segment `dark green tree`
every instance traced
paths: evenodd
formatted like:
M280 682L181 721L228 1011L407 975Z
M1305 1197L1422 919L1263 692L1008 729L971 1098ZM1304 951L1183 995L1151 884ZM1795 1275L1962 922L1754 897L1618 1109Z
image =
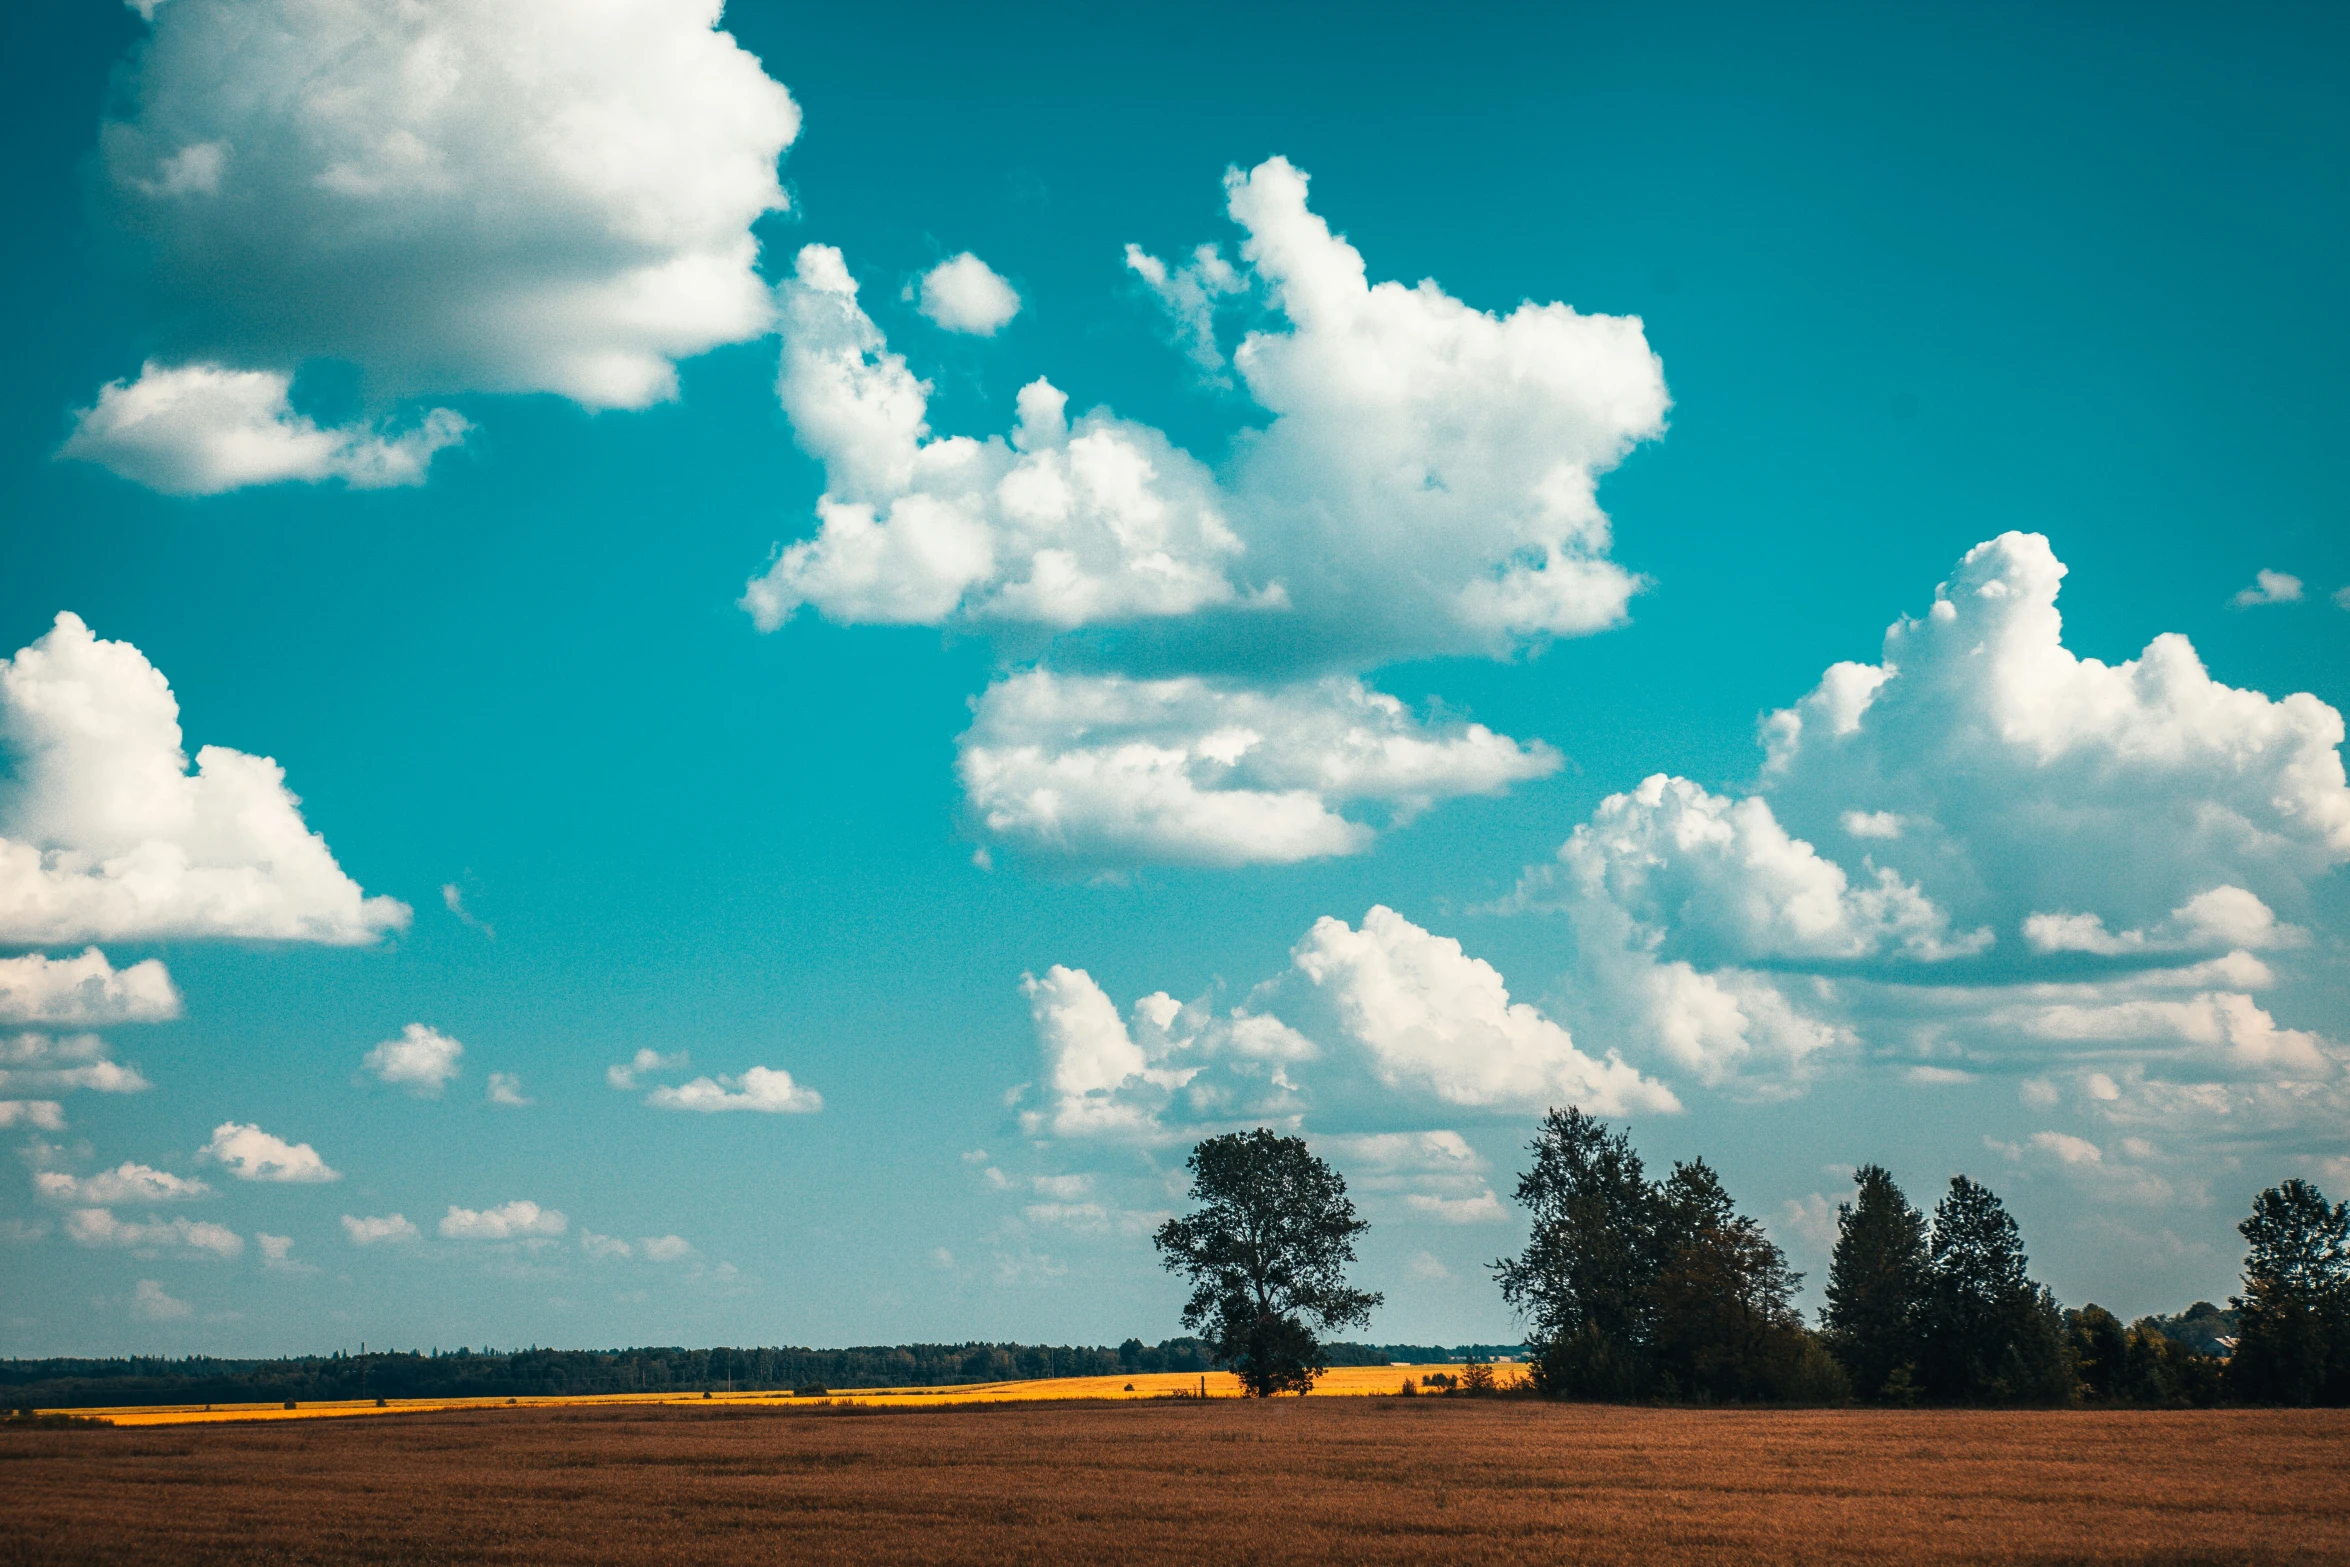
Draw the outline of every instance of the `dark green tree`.
M1657 1274L1650 1288L1649 1356L1663 1393L1719 1401L1777 1400L1828 1401L1845 1397L1846 1380L1803 1326L1792 1299L1801 1280L1757 1220L1739 1213L1715 1172L1702 1159L1677 1165L1655 1193Z
M1856 1391L1865 1398L1902 1400L1916 1372L1929 1259L1925 1221L1884 1168L1872 1163L1855 1172L1855 1200L1839 1205L1837 1239L1831 1259L1822 1322L1829 1348L1847 1372Z
M2244 1293L2229 1302L2238 1311L2238 1341L2225 1373L2230 1392L2245 1401L2297 1405L2350 1403L2350 1205L2328 1203L2320 1190L2306 1181L2293 1179L2261 1192L2239 1230L2250 1246L2243 1271Z
M1549 1112L1530 1147L1534 1165L1519 1178L1515 1198L1531 1214L1531 1232L1524 1253L1492 1264L1504 1297L1525 1321L1535 1386L1551 1394L1608 1398L1645 1396L1655 1383L1648 1350L1654 1284L1660 1269L1656 1238L1658 1197L1626 1135L1572 1107Z
M1197 1212L1163 1224L1154 1237L1165 1269L1186 1275L1194 1286L1181 1321L1210 1340L1219 1363L1233 1369L1253 1396L1268 1397L1283 1391L1307 1392L1327 1365L1318 1332L1366 1322L1382 1297L1350 1287L1344 1279L1357 1236L1367 1229L1346 1193L1344 1179L1301 1140L1260 1129L1210 1138L1197 1145L1187 1161Z
M2019 1229L1995 1194L1961 1174L1935 1209L1919 1361L1926 1390L1940 1401L1965 1403L2063 1403L2074 1397L2075 1381L2063 1334L2063 1313L2050 1294L2030 1279Z

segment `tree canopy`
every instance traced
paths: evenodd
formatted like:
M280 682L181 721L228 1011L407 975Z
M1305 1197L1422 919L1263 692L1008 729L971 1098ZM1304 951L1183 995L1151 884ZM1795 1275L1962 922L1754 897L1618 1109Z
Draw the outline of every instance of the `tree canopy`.
M1194 1285L1181 1321L1207 1338L1221 1363L1233 1369L1253 1396L1308 1391L1327 1363L1318 1333L1367 1320L1382 1297L1349 1286L1344 1271L1354 1260L1354 1239L1368 1227L1357 1215L1342 1177L1301 1140L1261 1129L1209 1138L1196 1146L1187 1161L1197 1212L1165 1223L1154 1236L1165 1269L1186 1275Z
M2291 1179L2257 1194L2251 1215L2237 1226L2248 1243L2243 1295L2231 1299L2238 1312L2239 1336L2228 1370L2229 1389L2242 1399L2298 1405L2350 1403L2350 1204L2328 1204L2322 1192L2305 1180Z

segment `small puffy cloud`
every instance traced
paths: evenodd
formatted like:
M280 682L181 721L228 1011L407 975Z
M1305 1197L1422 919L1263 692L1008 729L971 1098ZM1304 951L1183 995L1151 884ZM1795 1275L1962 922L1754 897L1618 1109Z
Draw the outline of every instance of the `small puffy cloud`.
M651 1073L675 1070L686 1065L689 1059L687 1051L664 1055L649 1048L640 1048L629 1063L617 1063L607 1067L605 1075L608 1083L613 1088L625 1091L634 1089L640 1076Z
M1790 1243L1789 1249L1802 1254L1825 1256L1832 1252L1839 1233L1837 1206L1820 1193L1813 1192L1799 1199L1791 1199L1783 1203L1779 1217L1769 1228Z
M958 766L974 815L987 833L1050 858L1093 864L1165 862L1223 865L1282 863L1361 852L1377 830L1340 812L1363 803L1381 805L1389 821L1403 823L1441 798L1495 794L1560 767L1559 753L1542 743L1523 744L1477 723L1421 721L1398 700L1344 676L1266 691L1191 677L1144 681L1112 676L1067 676L1038 668L997 681L975 705L974 724L961 739Z
M1489 1190L1468 1198L1457 1198L1415 1193L1406 1195L1405 1202L1412 1209L1447 1223L1462 1224L1501 1222L1509 1217L1495 1194Z
M290 1143L261 1129L258 1125L230 1122L217 1126L199 1156L219 1161L242 1180L285 1183L322 1183L341 1179L339 1172L329 1168L311 1145Z
M0 1101L0 1130L21 1125L48 1131L62 1131L65 1126L61 1103L57 1101L6 1099Z
M144 1222L121 1220L106 1208L80 1208L67 1215L64 1232L75 1244L95 1248L117 1248L159 1252L178 1251L229 1257L242 1255L244 1239L221 1224L177 1218L166 1221L151 1217Z
M1173 267L1130 243L1125 248L1125 264L1143 283L1167 315L1175 344L1203 370L1224 385L1225 357L1216 339L1215 316L1224 301L1249 294L1250 285L1212 243L1197 246L1190 261Z
M214 746L200 748L190 774L173 694L163 675L131 644L99 640L77 616L61 612L49 633L0 664L0 748L14 755L16 777L0 791L0 943L217 937L365 944L407 923L407 906L387 897L370 898L338 867L323 838L307 829L276 761Z
M440 889L444 905L449 912L463 924L483 934L485 938L494 941L496 934L494 928L466 908L462 889L457 883L445 883Z
M325 428L291 409L291 377L283 372L234 369L202 363L169 366L149 361L135 382L116 381L101 387L96 404L77 413L72 433L57 455L97 464L135 483L169 494L209 495L254 485L335 479L361 490L422 484L435 453L462 441L471 426L450 409L434 408L411 428L396 434L367 423Z
M738 1076L699 1077L681 1085L656 1087L645 1102L658 1108L700 1112L747 1111L767 1113L813 1113L822 1109L822 1096L814 1090L795 1083L789 1071L753 1065Z
M316 1267L293 1258L294 1239L290 1236L256 1233L254 1239L262 1254L264 1268L269 1271L299 1274L318 1272Z
M2331 599L2338 608L2350 609L2350 586L2345 586L2336 590Z
M676 394L675 361L767 331L774 316L750 225L786 205L776 163L800 127L789 93L719 29L717 4L624 0L583 9L557 0L365 0L323 7L300 0L179 0L152 7L153 32L122 80L123 116L101 127L104 202L145 263L175 375L253 381L226 410L213 386L187 432L149 431L149 473L187 489L351 469L378 480L429 454L368 432L321 432L283 414L284 373L313 358L357 364L377 396L442 391L553 392L593 408L640 407Z
M152 1323L185 1319L193 1309L185 1302L170 1296L157 1280L144 1279L137 1281L131 1305L133 1314Z
M624 1259L634 1256L633 1248L625 1239L583 1230L580 1237L581 1249L588 1257L599 1260Z
M1524 1002L1512 1002L1502 976L1490 965L1465 953L1458 941L1431 933L1384 906L1373 906L1357 930L1330 916L1320 919L1292 953L1295 966L1329 997L1346 1032L1367 1053L1376 1076L1391 1087L1425 1089L1447 1103L1475 1106L1575 1104L1602 1115L1677 1111L1681 1106L1671 1091L1614 1056L1597 1060L1578 1049L1567 1031Z
M966 251L938 264L920 277L917 291L919 312L947 331L992 337L1017 314L1023 301L1013 287L977 256Z
M33 1178L37 1192L47 1200L81 1207L102 1208L125 1203L150 1203L197 1198L209 1195L212 1189L200 1179L186 1178L139 1163L127 1161L114 1169L83 1178L52 1170L38 1171Z
M693 1256L695 1251L692 1245L680 1236L669 1234L664 1236L643 1238L639 1243L645 1257L655 1262L668 1262L681 1260Z
M528 1107L536 1102L524 1095L519 1075L502 1072L493 1072L489 1075L485 1097L487 1103L508 1107Z
M420 1023L407 1024L399 1038L380 1042L363 1057L363 1065L385 1083L402 1086L423 1097L438 1097L447 1082L460 1074L463 1044Z
M1846 834L1855 838L1893 840L1901 837L1902 819L1893 813L1884 811L1866 812L1847 809L1839 819Z
M2257 572L2254 584L2239 591L2231 600L2231 606L2240 609L2287 603L2298 602L2303 598L2304 584L2301 579L2290 574L2263 568Z
M169 1021L181 1015L181 998L161 961L149 958L117 971L100 949L92 947L73 957L54 959L38 952L0 960L0 1022L91 1026L108 1024Z
M1301 1102L1288 1068L1319 1053L1313 1043L1271 1015L1236 1008L1220 1016L1201 1003L1184 1005L1162 991L1144 996L1125 1018L1087 971L1054 964L1043 976L1022 979L1044 1062L1048 1108L1023 1114L1023 1125L1032 1135L1153 1140L1174 1134L1172 1122L1193 1125L1293 1117Z
M1431 1253L1424 1250L1414 1253L1407 1263L1407 1271L1413 1279L1428 1282L1448 1280L1453 1276L1451 1270Z
M1064 394L1041 377L1021 390L1010 438L935 437L927 421L930 383L915 377L856 301L856 287L838 250L814 244L800 251L795 280L784 287L785 342L779 392L799 444L826 466L817 536L787 547L746 589L742 604L762 629L778 628L805 604L843 623L938 624L959 613L975 621L1037 625L1056 630L1174 616L1243 601L1226 568L1241 549L1210 471L1156 431L1097 410L1070 424Z
M399 1213L386 1215L362 1217L345 1214L339 1220L352 1245L360 1247L413 1242L420 1238L418 1227Z
M437 1227L443 1238L462 1239L501 1240L561 1236L569 1226L565 1215L527 1200L515 1200L487 1210L473 1210L451 1205Z
M96 1035L56 1037L35 1033L24 1033L0 1039L0 1093L54 1093L84 1090L106 1093L142 1092L151 1086L137 1070L110 1059L108 1044Z

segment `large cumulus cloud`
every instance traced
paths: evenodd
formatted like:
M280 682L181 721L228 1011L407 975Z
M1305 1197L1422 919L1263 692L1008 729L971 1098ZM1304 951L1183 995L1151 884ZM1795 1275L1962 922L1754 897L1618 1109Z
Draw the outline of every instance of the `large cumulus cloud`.
M554 393L593 408L637 408L675 395L677 360L766 332L773 316L750 225L786 204L775 165L800 125L793 100L718 24L719 0L167 0L124 78L124 112L101 128L102 200L140 259L163 352L136 383L114 389L84 420L69 451L165 489L202 490L287 478L403 482L458 428L436 415L423 441L382 438L363 426L323 432L282 408L287 375L313 359L356 364L377 398L471 391ZM246 431L241 450L223 453L222 431ZM168 403L171 417L128 415Z
M309 829L276 761L216 746L199 748L192 773L167 679L131 643L100 640L76 615L61 612L49 633L0 664L0 744L15 766L0 783L0 943L22 944L199 937L239 937L346 944L366 943L407 924L409 909L393 898L368 896L337 864L323 837ZM139 982L146 992L163 982L159 973ZM102 996L107 978L91 970Z

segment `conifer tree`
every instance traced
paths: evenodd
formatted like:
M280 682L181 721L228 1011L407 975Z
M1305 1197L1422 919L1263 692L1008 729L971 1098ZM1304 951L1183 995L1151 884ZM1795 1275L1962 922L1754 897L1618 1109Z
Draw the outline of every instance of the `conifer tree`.
M2250 1245L2244 1271L2244 1293L2230 1300L2239 1313L2238 1343L2226 1370L2230 1392L2249 1401L2301 1405L2350 1403L2350 1204L2328 1204L2321 1191L2306 1181L2292 1179L2258 1194L2251 1215L2237 1226Z
M1822 1322L1830 1350L1843 1365L1859 1397L1905 1401L1916 1372L1928 1266L1926 1222L1883 1167L1872 1163L1855 1172L1855 1200L1839 1205L1837 1239L1831 1260Z
M1921 1368L1928 1391L1943 1401L1977 1403L2056 1403L2069 1401L2075 1393L2071 1360L2064 1339L2062 1311L2050 1294L2031 1280L2018 1226L1993 1192L1963 1175L1955 1177L1935 1212L1921 1346Z

